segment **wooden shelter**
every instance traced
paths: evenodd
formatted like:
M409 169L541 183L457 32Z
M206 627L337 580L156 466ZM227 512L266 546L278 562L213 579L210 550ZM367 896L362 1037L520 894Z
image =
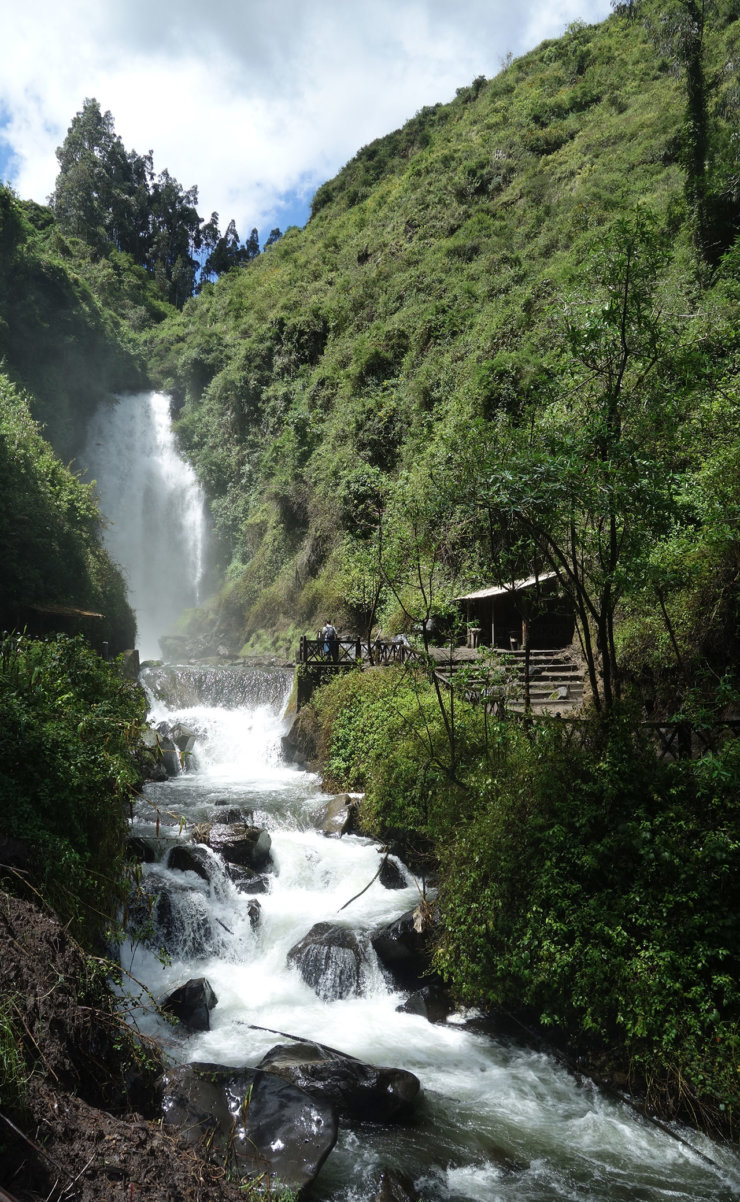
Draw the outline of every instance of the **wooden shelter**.
M547 572L503 585L490 586L456 598L457 603L463 608L468 627L468 646L482 645L510 649L515 649L523 645L527 632L531 649L552 649L566 647L572 642L575 629L574 615L569 600L558 591L558 582L555 572Z
M69 605L22 602L8 608L0 616L0 620L5 627L25 632L32 637L42 637L59 633L73 636L82 633L93 646L100 646L102 626L104 614Z

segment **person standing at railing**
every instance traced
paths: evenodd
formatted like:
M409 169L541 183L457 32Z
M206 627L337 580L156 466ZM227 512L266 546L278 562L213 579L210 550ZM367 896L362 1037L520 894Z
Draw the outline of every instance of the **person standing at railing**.
M336 630L329 619L327 619L322 630L324 657L336 662L338 657L338 642Z

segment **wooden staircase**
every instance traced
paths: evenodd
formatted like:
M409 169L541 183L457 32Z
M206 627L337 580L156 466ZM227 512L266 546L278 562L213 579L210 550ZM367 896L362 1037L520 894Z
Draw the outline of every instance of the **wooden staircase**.
M531 710L536 713L566 713L578 708L583 700L584 690L583 674L580 666L569 649L531 651L529 657L529 694ZM499 654L504 661L504 669L512 682L514 695L508 700L508 708L516 712L523 712L525 689L524 683L525 651L504 651Z
M469 701L487 703L491 708L522 713L525 709L525 651L496 649L468 661L440 663L436 673L441 682L462 692ZM569 715L581 705L584 694L583 672L572 652L567 649L529 651L529 700L532 714Z

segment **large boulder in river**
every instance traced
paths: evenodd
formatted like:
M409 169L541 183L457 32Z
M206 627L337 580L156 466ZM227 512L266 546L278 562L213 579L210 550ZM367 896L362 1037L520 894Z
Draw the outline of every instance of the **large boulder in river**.
M180 886L155 871L146 875L132 893L128 907L128 925L132 935L146 945L158 950L163 948L168 954L184 959L200 958L213 953L217 943L208 903L202 892L185 885Z
M409 1110L419 1093L420 1083L415 1075L405 1070L371 1065L348 1055L313 1042L297 1042L290 1045L278 1045L266 1054L258 1067L280 1076L314 1097L324 1099L335 1106L340 1118L352 1122L367 1121L385 1123L401 1116Z
M313 1181L336 1142L338 1131L337 1116L331 1104L306 1092L270 1073L258 1071L255 1076L245 1126L245 1149L254 1157L255 1149L257 1154L254 1175L264 1172L266 1163L271 1178L302 1196Z
M396 1008L398 1012L403 1012L420 1016L433 1023L445 1021L455 1008L451 993L437 977L412 993L407 1000Z
M194 732L180 723L176 723L170 730L170 737L178 749L182 757L190 756L195 748L196 737Z
M172 870L185 871L191 871L206 881L211 882L211 858L207 850L201 846L190 844L175 844L168 853L167 862L167 867Z
M220 855L230 864L234 864L259 871L271 864L271 838L266 830L240 823L222 824L211 825L208 835L208 844L213 851Z
M165 1126L176 1129L181 1138L195 1147L207 1144L215 1158L220 1154L226 1155L233 1126L227 1083L236 1076L237 1070L225 1068L219 1065L194 1063L174 1066L167 1070L160 1081L162 1115ZM245 1096L253 1076L253 1072L243 1084Z
M169 1069L162 1079L162 1107L164 1124L176 1129L189 1143L197 1146L207 1144L211 1155L222 1156L225 1164L235 1161L239 1174L258 1177L269 1174L271 1190L277 1193L277 1183L294 1191L300 1198L317 1175L337 1139L337 1120L332 1105L267 1072L208 1064L188 1064Z
M244 823L245 819L243 814L240 808L235 806L222 809L217 815L216 820L219 824L232 825Z
M346 834L355 833L358 803L357 799L352 799L346 792L332 798L313 814L313 819L317 828L329 837L340 837Z
M239 892L248 895L269 893L271 886L270 877L264 874L257 873L250 869L237 865L227 864L226 869L229 878Z
M386 854L381 866L378 879L381 885L387 889L392 890L398 890L406 888L408 883L399 862L394 858Z
M414 910L406 912L399 918L374 932L370 941L380 961L402 983L413 988L429 968L431 956L433 920L427 907L421 905Z
M291 948L287 956L288 964L296 966L306 982L324 1001L360 995L361 991L364 956L362 946L353 931L343 926L323 922L314 925L304 938Z
M171 993L162 1004L162 1009L174 1015L187 1029L195 1031L206 1031L210 1029L210 1012L216 1005L218 1000L208 980L204 977L191 979Z

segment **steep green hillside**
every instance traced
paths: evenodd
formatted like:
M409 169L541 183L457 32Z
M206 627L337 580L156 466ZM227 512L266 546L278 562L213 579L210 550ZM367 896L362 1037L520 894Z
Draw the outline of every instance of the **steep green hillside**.
M33 416L45 425L48 436L61 457L67 461L78 452L90 414L102 397L143 386L146 378L136 332L162 318L169 307L156 297L154 286L127 256L111 250L107 256L96 255L83 243L60 236L51 211L32 202L20 202L9 189L0 186L0 356L13 379L33 395Z
M115 392L143 386L146 382L138 332L165 316L168 306L156 299L153 287L127 256L110 249L106 257L95 254L81 242L62 238L50 211L32 202L21 202L9 189L0 187L0 461L2 468L0 503L3 568L0 581L0 621L5 627L85 632L99 651L106 641L114 654L135 644L135 619L126 599L123 577L101 546L101 518L90 490L63 464L76 456L85 438L87 422L96 405ZM80 611L104 615L102 619L85 617Z
M84 630L98 652L106 640L113 655L135 644L135 621L125 595L125 586L120 571L110 560L100 541L100 515L90 486L83 484L56 456L31 417L26 397L0 372L0 541L3 569L0 579L0 627L10 629ZM96 614L104 617L86 617L78 611Z
M438 551L452 525L467 530L442 556L449 568L438 598L494 575L495 560L485 524L458 509L466 491L477 504L524 429L552 428L555 413L590 389L594 376L572 336L592 301L608 310L610 278L595 265L621 218L652 231L650 313L666 335L649 389L640 402L639 354L631 363L630 404L658 406L680 386L681 404L662 428L691 421L692 437L665 447L655 424L649 433L652 469L693 476L706 452L715 453L708 433L717 417L727 436L732 406L713 418L706 411L715 378L723 379L722 396L735 396L736 259L721 259L733 242L738 219L737 92L738 5L724 0L710 11L698 59L706 102L706 135L699 183L690 165L698 136L689 115L685 45L679 36L685 5L645 0L596 27L578 26L506 67L494 80L477 79L450 104L424 109L402 129L366 147L315 196L312 219L304 231L292 230L249 268L234 270L156 330L151 350L156 373L177 399L180 435L209 491L229 564L227 588L218 608L221 633L236 646L262 628L294 634L291 622L311 627L329 606L341 623L365 624L375 584L385 627L403 619L377 559L377 533L409 525L410 506L417 505L428 528L433 509ZM682 520L674 513L659 532L665 538ZM647 292L635 310L638 325L647 312ZM694 506L688 522L695 529L705 521ZM585 414L573 412L568 420L577 430ZM522 567L533 556L520 544Z

